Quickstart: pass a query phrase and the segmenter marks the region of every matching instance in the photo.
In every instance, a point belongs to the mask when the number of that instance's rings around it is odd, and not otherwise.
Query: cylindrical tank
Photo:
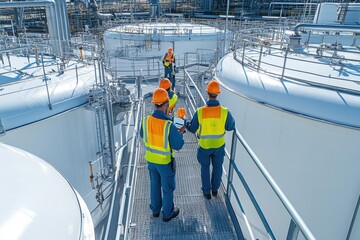
[[[323,88],[295,81],[288,80],[284,81],[268,73],[270,64],[266,65],[264,58],[270,57],[272,66],[276,64],[277,59],[266,55],[271,52],[262,53],[261,64],[252,55],[255,47],[240,49],[244,54],[244,58],[257,61],[249,61],[248,65],[243,65],[235,59],[233,53],[226,55],[219,63],[216,68],[216,78],[222,83],[222,92],[219,96],[220,103],[229,108],[236,120],[236,126],[247,142],[283,191],[317,239],[343,239],[347,236],[354,214],[360,192],[360,163],[359,159],[360,123],[360,96],[350,92],[343,92],[328,88]],[[290,218],[281,203],[249,157],[240,157],[235,160],[275,233],[281,239],[285,239],[290,222]],[[246,215],[251,225],[255,226],[257,238],[262,239],[266,237],[266,232],[244,191],[241,191],[242,203]],[[291,68],[298,68],[298,78],[301,71],[312,71],[316,74],[320,74],[323,69],[314,63],[313,69],[305,68],[299,62]],[[351,239],[357,239],[359,232],[354,228]],[[238,179],[233,182],[239,189],[243,186]],[[268,71],[255,71],[258,65],[262,66]],[[239,147],[237,156],[244,156],[243,149]],[[227,144],[229,147],[232,139],[227,139]],[[346,76],[351,77],[350,70]],[[276,54],[273,48],[271,54]]]
[[[190,63],[191,59],[195,62],[203,61],[207,63],[215,62],[227,46],[224,46],[224,31],[212,26],[201,24],[171,22],[173,23],[152,23],[132,24],[124,25],[108,29],[104,34],[105,51],[105,62],[109,70],[113,72],[115,77],[134,77],[139,75],[148,76],[159,76],[163,74],[163,66],[161,60],[169,47],[173,48],[175,54],[177,66],[182,66]],[[230,31],[226,35],[231,36]],[[225,38],[230,40],[230,37]]]
[[[2,196],[0,200],[0,239],[77,239],[95,239],[94,232],[94,228],[89,210],[81,197],[63,176],[49,164],[43,160],[30,153],[8,145],[0,143],[0,157],[1,168],[4,170],[0,176],[0,184],[2,191]]]

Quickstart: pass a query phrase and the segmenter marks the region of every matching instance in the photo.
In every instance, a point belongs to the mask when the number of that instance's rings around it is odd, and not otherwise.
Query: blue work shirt
[[[180,150],[183,146],[184,145],[184,141],[183,134],[179,132],[177,128],[173,125],[175,124],[171,124],[169,136],[169,140],[171,149],[176,150]],[[154,117],[160,119],[168,120],[172,121],[172,119],[163,112],[159,110],[155,110],[152,115]],[[143,137],[143,131],[142,126],[141,124],[140,135],[142,139]]]
[[[186,129],[193,133],[195,133],[199,127],[198,115],[198,111],[196,111],[191,121],[186,121],[185,123]],[[235,130],[235,121],[230,112],[231,111],[228,111],[227,120],[226,118],[225,126],[225,130],[228,131]],[[220,104],[218,100],[208,100],[206,104],[208,107],[219,106]]]
[[[172,91],[168,91],[168,95],[170,99],[172,98],[175,93]]]

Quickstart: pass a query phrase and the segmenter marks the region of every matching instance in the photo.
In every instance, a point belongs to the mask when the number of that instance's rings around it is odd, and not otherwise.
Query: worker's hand
[[[186,130],[185,126],[183,126],[177,130],[181,133],[185,133],[186,131]]]

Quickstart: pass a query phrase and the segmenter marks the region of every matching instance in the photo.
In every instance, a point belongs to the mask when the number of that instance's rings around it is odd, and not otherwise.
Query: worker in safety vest
[[[171,90],[171,87],[172,85],[169,79],[167,78],[163,78],[160,80],[159,87],[165,89],[168,93],[170,99],[169,101],[169,105],[167,113],[168,116],[173,117],[174,108],[177,102],[178,97],[175,93],[175,92]]]
[[[202,188],[203,194],[206,199],[211,199],[210,191],[215,198],[218,194],[222,173],[222,168],[225,152],[225,130],[230,131],[235,129],[235,121],[228,109],[220,105],[217,97],[221,92],[219,81],[211,80],[208,84],[206,91],[207,91],[209,100],[207,101],[206,106],[198,108],[190,122],[186,121],[186,127],[190,132],[194,133],[196,132],[198,139],[198,145],[197,157],[198,161],[201,165],[201,172]],[[210,178],[210,162],[212,165],[212,172]]]
[[[174,126],[171,120],[166,114],[169,102],[168,92],[160,87],[153,92],[152,101],[156,108],[152,115],[147,116],[143,118],[140,131],[140,135],[143,139],[146,151],[145,158],[147,160],[150,177],[150,190],[151,200],[150,207],[153,217],[159,217],[161,209],[163,214],[163,221],[167,222],[176,217],[179,213],[179,208],[174,207],[173,198],[173,193],[175,189],[175,162],[173,150],[180,150],[184,144],[183,132],[185,131],[185,127],[178,129]]]
[[[168,48],[168,52],[166,53],[165,54],[162,60],[163,64],[165,68],[165,73],[164,77],[169,79],[171,81],[172,85],[172,90],[174,90],[175,86],[175,57],[174,52],[172,48]]]

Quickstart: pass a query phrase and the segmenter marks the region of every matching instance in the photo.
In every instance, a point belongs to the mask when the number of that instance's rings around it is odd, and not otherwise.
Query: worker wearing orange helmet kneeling
[[[174,126],[170,118],[166,114],[169,102],[168,92],[160,87],[153,92],[152,101],[156,109],[152,114],[147,116],[142,119],[142,123],[140,131],[140,135],[143,139],[146,151],[145,155],[150,175],[150,207],[153,217],[159,217],[161,209],[163,214],[163,221],[167,222],[179,215],[179,208],[174,207],[173,198],[173,193],[175,189],[175,167],[174,150],[180,150],[184,144],[183,132],[185,131],[185,127],[178,129]]]
[[[174,90],[175,86],[175,67],[176,69],[175,62],[175,57],[174,52],[172,48],[168,48],[168,50],[165,54],[162,60],[163,66],[164,64],[165,72],[164,77],[169,79],[171,81],[172,85],[172,90]]]
[[[167,115],[171,117],[173,117],[173,114],[174,108],[177,102],[178,97],[175,93],[175,92],[171,90],[171,88],[172,84],[168,78],[163,78],[160,80],[159,87],[164,89],[168,92],[169,98],[169,106],[167,111]]]
[[[225,152],[225,132],[230,131],[235,129],[235,121],[228,109],[220,105],[217,97],[221,92],[219,81],[211,80],[208,84],[207,88],[208,100],[205,106],[198,108],[190,122],[186,121],[186,127],[190,132],[194,133],[196,132],[198,139],[198,144],[197,157],[198,161],[201,165],[201,176],[203,196],[207,199],[211,199],[211,193],[213,197],[217,196],[220,185],[222,173],[222,168]],[[212,172],[210,178],[210,164],[212,164]]]

